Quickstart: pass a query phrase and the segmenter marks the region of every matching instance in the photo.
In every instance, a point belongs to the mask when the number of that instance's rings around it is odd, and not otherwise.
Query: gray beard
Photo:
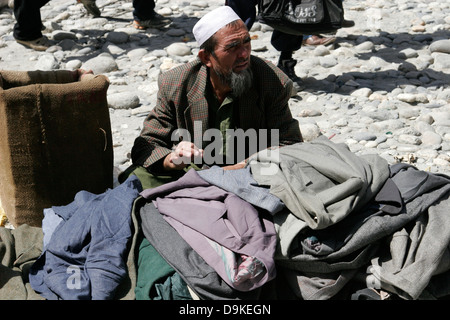
[[[233,96],[238,97],[244,93],[251,87],[253,80],[253,76],[251,70],[248,68],[240,73],[236,73],[232,71],[226,75],[219,71],[215,70],[216,73],[223,84],[227,85],[231,88]]]

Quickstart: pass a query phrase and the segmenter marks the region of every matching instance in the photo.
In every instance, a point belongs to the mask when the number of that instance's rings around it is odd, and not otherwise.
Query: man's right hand
[[[165,170],[180,170],[188,166],[194,159],[203,157],[203,149],[200,149],[191,142],[185,141],[181,141],[171,153],[166,156],[163,162],[163,166]]]

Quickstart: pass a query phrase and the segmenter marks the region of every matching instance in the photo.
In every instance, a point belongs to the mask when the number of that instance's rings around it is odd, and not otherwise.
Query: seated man
[[[223,166],[225,170],[245,167],[245,160],[254,153],[272,146],[281,146],[302,142],[302,137],[298,122],[292,116],[288,105],[293,83],[281,70],[272,63],[251,55],[251,41],[249,33],[244,23],[230,7],[222,6],[210,12],[197,22],[193,29],[193,33],[200,48],[197,59],[161,74],[158,81],[159,89],[156,105],[145,120],[140,136],[135,139],[131,154],[133,166],[125,171],[129,173],[137,167],[142,173],[142,168],[160,183],[178,178],[192,167],[197,169],[215,165]],[[146,187],[152,187],[157,185],[151,184]]]

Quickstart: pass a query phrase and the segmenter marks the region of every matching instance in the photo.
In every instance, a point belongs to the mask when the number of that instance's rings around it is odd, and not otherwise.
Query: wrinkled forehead
[[[246,26],[242,20],[237,20],[223,27],[217,31],[214,35],[217,45],[222,46],[226,46],[231,43],[240,42],[246,42],[250,36]]]

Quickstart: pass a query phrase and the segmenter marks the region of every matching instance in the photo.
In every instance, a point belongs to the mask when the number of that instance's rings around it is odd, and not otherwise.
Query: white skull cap
[[[209,12],[205,15],[194,25],[193,29],[193,33],[196,40],[199,46],[200,46],[207,40],[215,33],[224,26],[235,20],[239,20],[240,18],[234,11],[231,7],[224,5],[213,10]]]

